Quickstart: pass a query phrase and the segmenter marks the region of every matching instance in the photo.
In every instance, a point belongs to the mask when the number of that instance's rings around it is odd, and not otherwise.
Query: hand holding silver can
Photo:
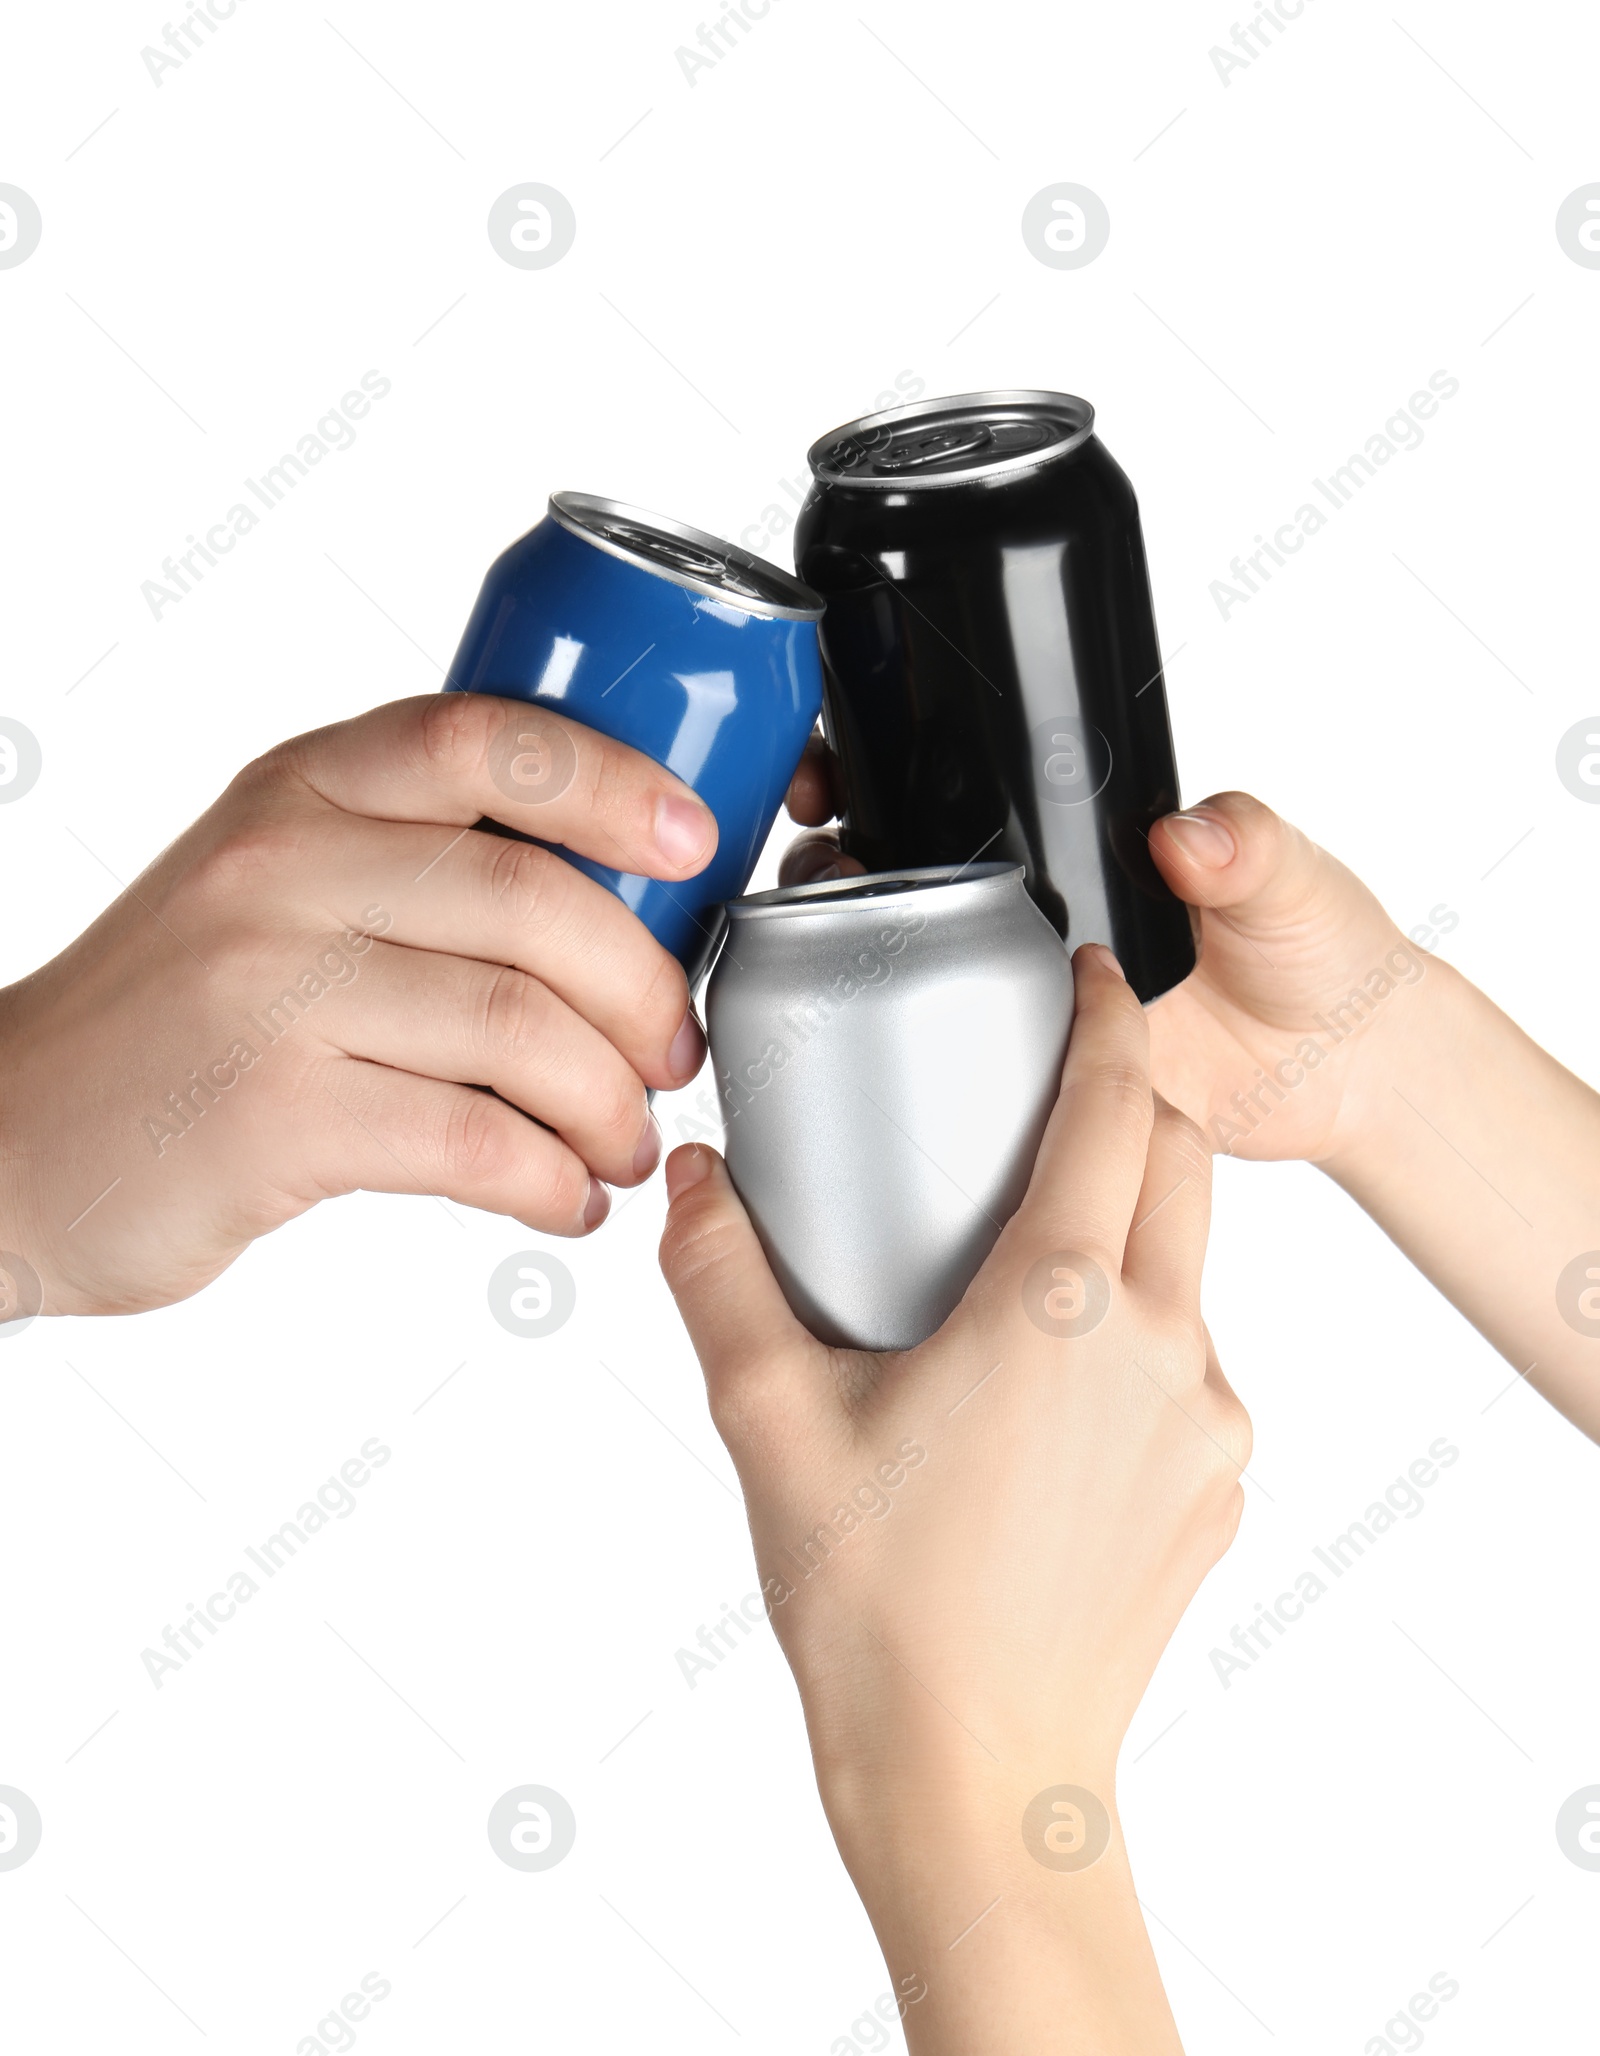
[[[1147,1017],[1106,952],[1092,945],[1075,953],[1076,1017],[1060,1088],[1024,1197],[951,1319],[912,1353],[882,1357],[821,1346],[792,1314],[716,1152],[696,1144],[671,1155],[662,1265],[704,1370],[710,1409],[745,1490],[762,1601],[798,1683],[827,1818],[884,1949],[916,2056],[1065,2048],[1178,2056],[1180,2046],[1143,1924],[1116,1803],[1117,1758],[1166,1640],[1239,1521],[1250,1424],[1217,1366],[1199,1309],[1211,1166],[1201,1133],[1150,1090]]]

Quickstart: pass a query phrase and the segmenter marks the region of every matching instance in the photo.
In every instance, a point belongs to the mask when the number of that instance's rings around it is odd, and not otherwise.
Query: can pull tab
[[[881,471],[900,471],[947,463],[952,459],[970,456],[987,450],[993,441],[991,428],[981,421],[926,430],[894,439],[890,447],[876,457],[876,467]]]
[[[715,578],[721,573],[722,563],[715,555],[688,542],[646,530],[625,522],[615,521],[604,525],[603,532],[625,546],[669,567],[705,578]]]
[[[746,573],[744,566],[760,562],[730,546],[722,556],[679,538],[623,521],[612,521],[603,525],[601,532],[650,561],[709,583],[737,597],[763,598],[763,587]]]

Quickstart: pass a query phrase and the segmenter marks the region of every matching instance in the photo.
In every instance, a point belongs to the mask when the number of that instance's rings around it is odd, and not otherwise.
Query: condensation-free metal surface
[[[820,1340],[878,1350],[909,1348],[933,1333],[954,1308],[1023,1194],[1058,1087],[1072,1012],[1072,970],[1063,944],[1026,894],[1021,866],[989,864],[838,881],[757,895],[731,903],[729,939],[706,988],[706,1024],[724,1121],[728,1167],[789,1302]]]
[[[446,682],[446,689],[492,694],[547,708],[640,750],[690,785],[716,816],[719,840],[711,862],[693,878],[666,884],[560,848],[566,860],[614,893],[681,962],[693,988],[708,969],[724,930],[723,904],[746,888],[821,704],[816,616],[821,603],[796,581],[766,566],[778,594],[799,597],[794,608],[737,595],[728,584],[684,570],[731,548],[694,529],[587,495],[557,494],[547,515],[490,566]],[[643,558],[620,538],[633,517],[653,525],[657,555]],[[542,822],[531,807],[508,825],[534,836]]]
[[[796,561],[804,580],[828,600],[820,630],[827,735],[838,759],[842,787],[841,846],[870,872],[958,863],[976,854],[1025,864],[1029,891],[1070,948],[1095,940],[1113,948],[1140,999],[1148,1002],[1184,979],[1196,962],[1189,915],[1158,873],[1146,840],[1153,822],[1179,805],[1178,779],[1137,503],[1128,480],[1092,431],[1092,409],[1069,394],[993,393],[896,409],[852,425],[864,452],[857,468],[835,466],[827,439],[812,452],[818,475],[795,525]],[[1033,426],[1037,444],[996,458],[997,437]]]
[[[1093,433],[1094,407],[1075,395],[1027,389],[1008,389],[960,395],[910,404],[864,416],[832,431],[813,445],[807,456],[815,477],[824,484],[844,483],[887,491],[934,488],[1005,476],[1067,454]]]
[[[574,534],[644,570],[751,613],[775,619],[818,620],[823,609],[820,598],[789,573],[713,535],[676,520],[600,496],[564,490],[550,496],[550,516]]]

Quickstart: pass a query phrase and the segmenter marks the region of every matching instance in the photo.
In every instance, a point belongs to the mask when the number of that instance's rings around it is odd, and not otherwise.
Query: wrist
[[[926,1761],[874,1782],[831,1778],[823,1794],[839,1846],[883,1948],[913,2056],[977,2056],[1043,2047],[1100,2056],[1149,2056],[1179,2047],[1141,1917],[1115,1804],[1114,1766],[1102,1756],[1066,1750],[1046,1768]]]
[[[1396,1135],[1414,1126],[1417,1117],[1409,1104],[1421,1090],[1430,1096],[1456,1097],[1451,1075],[1459,1069],[1463,1026],[1474,1008],[1489,1004],[1454,966],[1408,947],[1406,952],[1421,968],[1415,980],[1395,982],[1391,993],[1375,1003],[1375,1016],[1365,1028],[1343,1099],[1334,1149],[1318,1160],[1320,1169],[1355,1193],[1393,1157]]]
[[[1025,1852],[1024,1817],[1040,1793],[1068,1787],[1091,1795],[1103,1818],[1115,1826],[1115,1748],[1064,1743],[1050,1751],[1049,1761],[1024,1760],[1002,1740],[1005,1762],[988,1752],[985,1743],[956,1732],[953,1744],[931,1748],[912,1745],[877,1760],[826,1763],[818,1752],[818,1785],[828,1817],[852,1870],[891,1889],[912,1875],[926,1875],[927,1869],[1000,1863],[1009,1866]]]

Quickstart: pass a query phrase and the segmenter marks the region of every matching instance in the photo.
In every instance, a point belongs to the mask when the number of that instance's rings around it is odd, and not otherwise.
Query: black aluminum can
[[[1139,998],[1148,1002],[1182,980],[1196,962],[1189,913],[1156,872],[1146,839],[1152,822],[1179,805],[1177,775],[1137,503],[1128,479],[1093,433],[1093,408],[1081,398],[1047,391],[994,391],[919,403],[863,417],[823,437],[809,452],[814,482],[795,527],[798,572],[827,602],[821,627],[825,731],[842,767],[841,847],[871,872],[994,861],[1022,862],[1030,894],[1070,947],[1097,940],[1113,948]]]

